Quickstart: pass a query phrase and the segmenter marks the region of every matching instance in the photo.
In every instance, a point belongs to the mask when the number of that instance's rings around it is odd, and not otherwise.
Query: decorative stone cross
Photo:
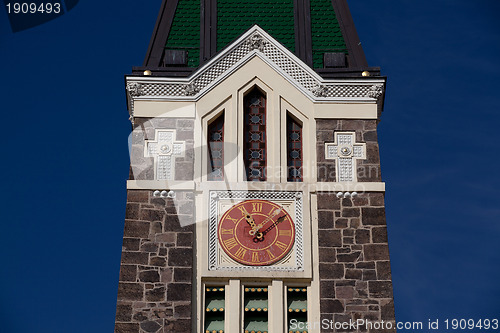
[[[357,181],[356,164],[356,160],[361,159],[366,159],[366,143],[355,143],[355,132],[337,132],[335,134],[334,143],[325,143],[325,159],[337,159],[336,167],[337,171],[336,174],[338,182],[353,182]]]
[[[185,142],[181,141],[175,141],[176,135],[176,130],[156,130],[155,135],[156,140],[146,140],[145,149],[145,157],[154,157],[155,173],[155,179],[162,180],[171,180],[174,178],[175,164],[175,157],[184,157],[185,151]]]

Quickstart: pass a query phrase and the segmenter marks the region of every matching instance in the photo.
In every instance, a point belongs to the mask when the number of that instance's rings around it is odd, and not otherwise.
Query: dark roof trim
[[[200,65],[204,63],[214,56],[217,52],[216,48],[217,36],[217,0],[201,0],[201,21],[200,28],[201,26],[200,37]]]
[[[152,71],[151,76],[155,76],[182,77],[187,77],[191,75],[197,68],[187,67],[161,67],[144,66],[140,67],[132,67],[132,75],[137,75],[144,76],[144,71],[148,70]]]
[[[170,30],[178,2],[178,0],[163,0],[154,30],[143,65],[146,67],[157,67],[161,66],[162,56]]]
[[[312,68],[312,51],[311,28],[310,0],[294,0],[295,28],[295,54],[308,65]]]
[[[349,67],[360,68],[369,67],[357,33],[348,5],[346,0],[332,0],[332,4],[341,28],[342,34],[344,38],[346,45],[348,49],[349,56]]]
[[[317,69],[319,68],[313,69],[323,78],[338,78],[347,77],[345,78],[359,77],[363,76],[363,72],[365,71],[369,72],[370,76],[380,77],[380,67],[362,67],[356,68],[348,67],[346,68],[323,68]]]

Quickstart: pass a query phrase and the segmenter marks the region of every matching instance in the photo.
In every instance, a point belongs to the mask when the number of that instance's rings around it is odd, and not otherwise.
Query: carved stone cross
[[[156,130],[155,135],[156,140],[146,140],[145,147],[145,157],[154,157],[155,173],[155,179],[162,180],[171,180],[174,178],[175,166],[175,157],[184,157],[185,151],[185,142],[179,141],[175,141],[176,135],[176,130]]]
[[[356,160],[361,159],[366,159],[366,143],[355,143],[355,132],[337,132],[335,134],[334,143],[325,143],[325,159],[333,159],[337,160],[336,165],[336,176],[338,182],[353,182],[357,181],[356,164],[357,164]]]

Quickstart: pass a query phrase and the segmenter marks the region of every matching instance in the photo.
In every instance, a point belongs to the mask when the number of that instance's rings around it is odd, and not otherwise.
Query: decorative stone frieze
[[[260,52],[264,52],[265,45],[267,44],[267,43],[260,34],[256,33],[255,32],[252,36],[247,39],[247,42],[250,50],[254,50],[256,49],[260,51]]]
[[[127,84],[127,91],[131,97],[143,96],[143,91],[142,84],[133,82]]]
[[[367,97],[373,98],[377,99],[382,96],[383,92],[383,85],[379,84],[378,84],[371,86],[367,94]]]
[[[383,93],[385,78],[364,78],[345,80],[326,80],[322,78],[291,52],[258,26],[254,26],[220,54],[203,66],[189,79],[153,77],[146,78],[133,76],[126,78],[129,98],[129,111],[133,115],[134,100],[141,99],[161,99],[196,100],[209,91],[230,74],[236,71],[253,56],[259,56],[312,100],[322,100],[370,102],[370,99],[377,98]]]
[[[186,85],[184,90],[184,94],[187,96],[193,96],[197,94],[200,90],[194,83],[189,83],[191,84]]]

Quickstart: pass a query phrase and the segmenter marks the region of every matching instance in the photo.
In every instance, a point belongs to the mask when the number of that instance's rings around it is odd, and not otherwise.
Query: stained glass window
[[[266,181],[266,156],[267,152],[266,145],[266,96],[259,89],[255,88],[245,96],[244,101],[244,156],[246,176],[248,181]]]
[[[287,180],[291,182],[300,182],[303,180],[302,171],[303,156],[302,147],[302,125],[295,119],[291,115],[287,114]]]

